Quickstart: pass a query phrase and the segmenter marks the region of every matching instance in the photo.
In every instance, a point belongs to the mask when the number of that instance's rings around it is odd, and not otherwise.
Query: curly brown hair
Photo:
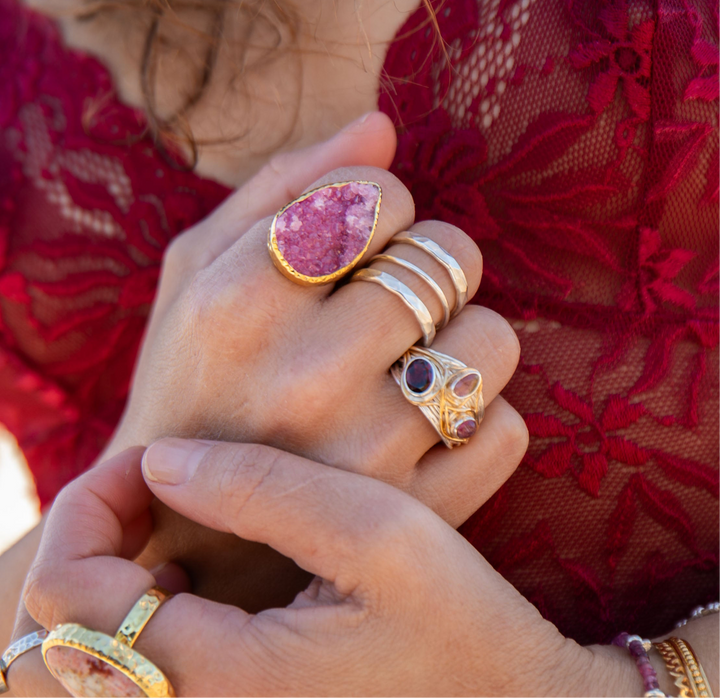
[[[277,0],[85,0],[73,14],[78,21],[88,22],[115,14],[114,21],[135,22],[144,35],[139,66],[140,85],[147,119],[146,131],[137,138],[150,134],[162,150],[167,142],[185,145],[191,153],[189,167],[194,167],[197,161],[198,146],[229,142],[242,138],[245,134],[241,133],[216,139],[197,140],[193,135],[188,122],[189,115],[206,94],[217,62],[223,35],[226,15],[230,9],[244,20],[244,41],[235,42],[239,55],[238,71],[244,74],[253,67],[247,59],[249,48],[259,48],[252,40],[258,26],[262,25],[264,31],[263,52],[252,62],[266,61],[277,56],[280,50],[294,48],[300,25],[300,15],[290,3]],[[180,102],[170,113],[159,115],[156,99],[158,58],[162,53],[177,50],[179,41],[169,41],[167,27],[185,34],[203,45],[202,55],[197,59],[194,72],[178,90]]]
[[[247,131],[220,138],[196,140],[189,124],[189,114],[200,102],[208,90],[224,36],[226,15],[231,10],[242,19],[243,32],[236,48],[239,52],[238,72],[242,79],[257,63],[265,64],[283,54],[287,55],[296,47],[301,25],[301,12],[288,0],[82,0],[82,5],[73,13],[78,20],[86,22],[105,16],[118,15],[112,19],[140,23],[138,29],[144,33],[139,71],[140,83],[148,127],[138,138],[151,135],[162,152],[166,152],[163,144],[174,143],[190,154],[188,167],[192,169],[197,163],[199,146],[237,141],[247,135]],[[156,101],[158,59],[161,54],[178,48],[178,40],[170,41],[164,28],[187,33],[202,45],[201,56],[195,60],[195,74],[190,76],[187,84],[178,87],[178,93],[184,95],[171,113],[159,114]],[[421,0],[428,12],[427,22],[436,29],[436,38],[440,40],[436,16],[430,0]],[[263,39],[261,48],[254,40],[261,28]],[[247,59],[251,49],[259,49],[253,60]],[[289,137],[289,133],[273,146],[278,148]],[[233,82],[235,87],[244,85],[241,79]]]

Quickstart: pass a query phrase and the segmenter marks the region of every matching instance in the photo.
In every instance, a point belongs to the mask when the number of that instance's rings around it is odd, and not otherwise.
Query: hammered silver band
[[[351,281],[368,281],[379,285],[402,300],[405,304],[414,314],[420,325],[423,337],[423,345],[427,347],[431,345],[435,337],[436,329],[431,313],[419,297],[407,286],[390,274],[371,268],[363,268],[353,274]]]
[[[48,631],[44,629],[29,634],[17,640],[9,646],[0,658],[0,694],[9,691],[9,687],[7,681],[7,672],[13,662],[22,655],[29,651],[41,646],[43,642],[48,636]]]
[[[459,264],[442,246],[429,238],[410,231],[405,231],[395,235],[388,244],[408,244],[422,250],[433,257],[449,274],[456,291],[456,302],[451,314],[451,318],[455,317],[468,302],[468,284],[466,276]]]
[[[407,260],[383,253],[375,256],[369,262],[384,261],[402,267],[413,273],[425,282],[436,294],[443,310],[443,317],[441,321],[436,324],[436,330],[440,331],[447,325],[450,320],[450,310],[448,301],[445,294],[439,285],[429,274],[419,267]]]

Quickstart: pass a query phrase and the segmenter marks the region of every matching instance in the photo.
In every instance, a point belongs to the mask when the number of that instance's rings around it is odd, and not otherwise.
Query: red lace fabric
[[[477,299],[514,321],[522,346],[522,365],[504,395],[527,419],[532,436],[528,456],[509,482],[461,529],[466,537],[565,634],[584,642],[604,641],[623,628],[649,636],[665,630],[697,604],[718,598],[718,14],[711,1],[575,3],[571,0],[438,0],[435,6],[445,51],[422,8],[401,29],[387,56],[380,106],[396,120],[401,140],[393,169],[414,193],[419,218],[441,218],[462,227],[480,243],[485,259],[485,276]],[[208,213],[228,194],[226,188],[173,168],[143,135],[143,115],[119,103],[106,70],[95,60],[63,48],[53,24],[7,0],[0,0],[0,420],[16,435],[34,473],[43,503],[91,463],[113,430],[127,395],[130,374],[155,288],[162,251],[170,238]]]
[[[144,115],[118,102],[109,73],[97,60],[64,48],[54,23],[11,0],[0,0],[0,420],[16,437],[34,475],[42,505],[48,503],[66,483],[92,463],[114,430],[126,401],[131,373],[156,287],[163,252],[170,239],[212,211],[228,194],[227,188],[184,172],[161,155],[144,135]]]
[[[525,417],[532,436],[528,455],[508,484],[461,529],[489,561],[566,634],[583,642],[606,640],[625,627],[648,636],[666,630],[694,605],[718,596],[718,2],[698,0],[583,2],[552,0],[454,0],[435,4],[444,50],[422,10],[410,19],[389,51],[381,107],[397,121],[401,139],[394,169],[414,194],[419,218],[440,218],[460,226],[480,244],[486,264],[478,301],[513,319],[522,345],[521,367],[504,394]]]

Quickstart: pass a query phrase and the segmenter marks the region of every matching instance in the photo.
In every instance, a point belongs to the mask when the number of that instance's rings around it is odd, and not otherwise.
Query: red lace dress
[[[644,0],[580,3],[573,0],[438,0],[435,4],[443,46],[423,8],[408,20],[388,52],[379,104],[398,123],[399,149],[393,168],[414,194],[419,218],[441,218],[460,226],[479,242],[485,258],[485,275],[477,299],[513,321],[522,345],[522,365],[504,395],[526,418],[532,435],[528,456],[509,482],[462,529],[463,534],[564,633],[583,642],[604,641],[622,629],[647,635],[659,634],[699,603],[718,599],[718,7],[712,0]],[[172,237],[211,211],[229,193],[223,186],[171,167],[143,134],[143,114],[119,103],[107,71],[94,59],[63,47],[54,24],[8,0],[0,0],[0,419],[17,438],[35,476],[41,500],[47,504],[62,485],[90,464],[112,432],[126,399],[131,372],[156,285],[162,251]]]

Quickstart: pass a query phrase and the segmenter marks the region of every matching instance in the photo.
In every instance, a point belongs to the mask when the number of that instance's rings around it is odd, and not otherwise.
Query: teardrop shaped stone
[[[318,277],[332,274],[356,262],[365,249],[374,231],[376,214],[380,198],[380,186],[370,183],[350,182],[341,186],[326,186],[313,193],[308,197],[290,204],[275,220],[275,235],[278,249],[286,262],[298,273],[310,277]]]
[[[456,431],[459,438],[464,439],[468,439],[476,432],[477,428],[477,422],[473,419],[467,419],[462,422],[457,426]]]
[[[453,387],[453,391],[456,396],[462,398],[471,395],[476,389],[480,380],[479,374],[469,374],[458,380]]]
[[[427,360],[420,358],[413,361],[408,367],[405,374],[405,381],[409,389],[413,392],[418,394],[422,393],[432,384],[434,371],[432,364]]]

